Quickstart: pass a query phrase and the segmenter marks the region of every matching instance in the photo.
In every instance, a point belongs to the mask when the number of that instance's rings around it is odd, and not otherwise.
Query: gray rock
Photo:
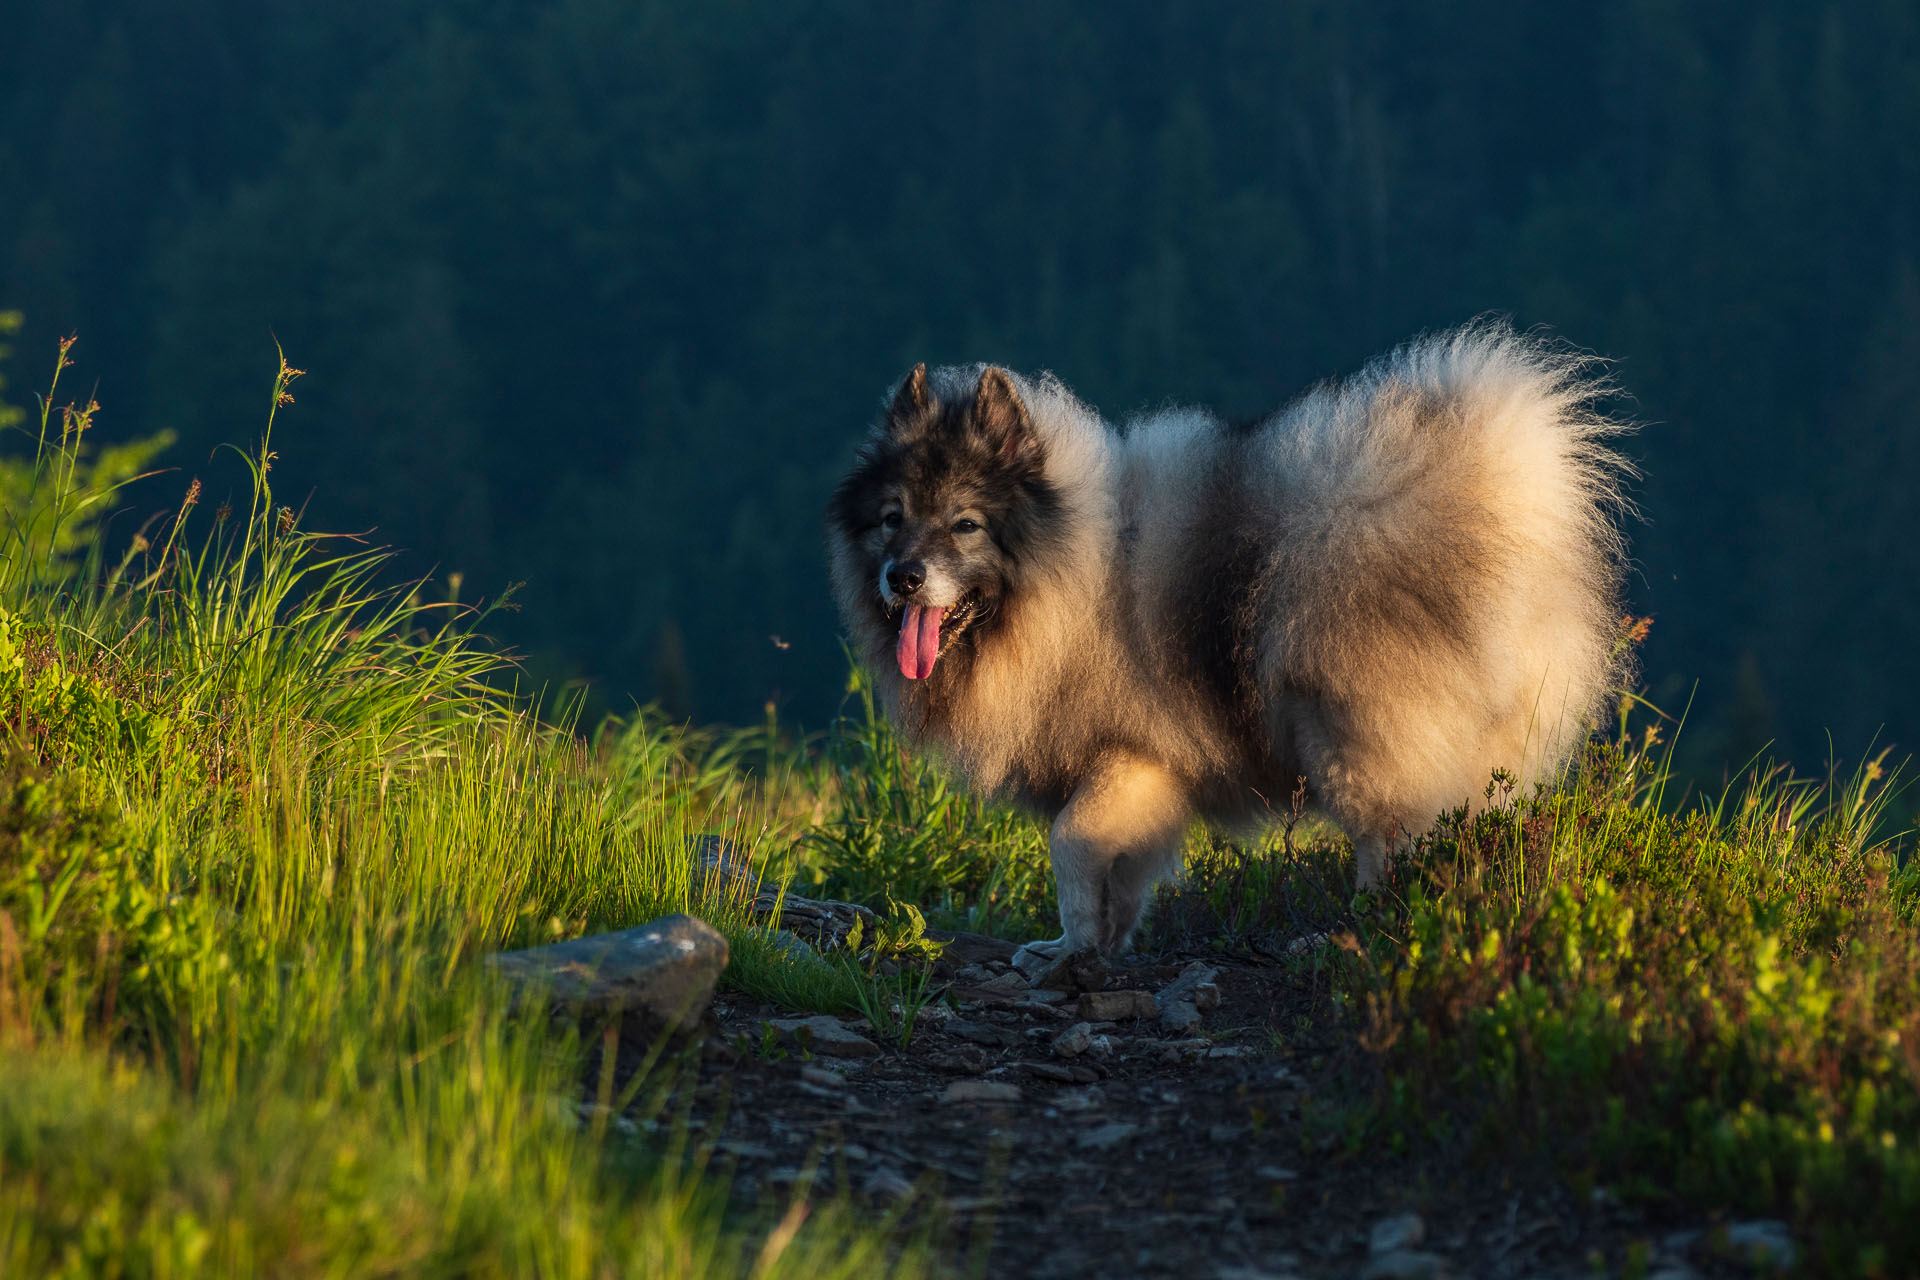
[[[1154,997],[1163,1030],[1174,1035],[1188,1035],[1200,1026],[1202,1009],[1218,1006],[1217,971],[1204,963],[1196,961],[1189,964],[1176,979]]]
[[[1061,991],[1068,994],[1098,990],[1104,987],[1110,972],[1105,962],[1092,951],[1083,951],[1057,958],[1046,957],[1024,949],[1014,959],[1014,967],[1032,986]]]
[[[1411,1248],[1422,1243],[1426,1235],[1426,1224],[1419,1213],[1409,1212],[1380,1220],[1370,1230],[1368,1241],[1369,1252],[1373,1254],[1387,1254]]]
[[[1106,1105],[1107,1100],[1104,1091],[1096,1085],[1090,1085],[1080,1088],[1062,1090],[1053,1096],[1054,1105],[1064,1111],[1076,1112],[1081,1111],[1096,1110]]]
[[[825,1056],[853,1058],[874,1056],[881,1052],[876,1044],[848,1028],[837,1019],[828,1015],[817,1015],[812,1017],[770,1020],[768,1024],[788,1040],[813,1053]]]
[[[1445,1262],[1439,1255],[1408,1249],[1372,1255],[1360,1272],[1361,1280],[1431,1280],[1444,1274]]]
[[[1194,1001],[1197,988],[1214,985],[1217,978],[1217,970],[1198,960],[1188,964],[1173,982],[1159,992],[1156,998],[1161,1001]]]
[[[1093,1038],[1090,1026],[1084,1022],[1077,1022],[1052,1039],[1052,1050],[1058,1056],[1065,1058],[1074,1058],[1086,1053],[1091,1047]]]
[[[558,1006],[634,1015],[665,1028],[685,1027],[697,1021],[710,1005],[715,985],[729,958],[726,939],[707,923],[687,915],[671,915],[631,929],[490,956],[485,962],[524,991],[542,993]]]
[[[1115,1121],[1081,1133],[1075,1139],[1076,1146],[1083,1150],[1107,1151],[1142,1131],[1140,1125],[1127,1122]]]
[[[1169,1063],[1185,1060],[1194,1060],[1204,1057],[1213,1046],[1211,1042],[1203,1038],[1190,1038],[1163,1042],[1158,1047],[1160,1061]]]
[[[878,920],[869,909],[854,903],[812,899],[790,893],[782,894],[780,885],[766,882],[748,854],[731,842],[714,835],[689,836],[688,843],[702,878],[723,885],[744,902],[756,921],[784,927],[821,952],[840,945],[855,923],[861,923],[866,937],[873,937]]]
[[[1154,1016],[1157,1012],[1156,1000],[1152,994],[1144,991],[1125,990],[1088,992],[1079,996],[1076,1008],[1077,1019],[1087,1022],[1117,1021]]]
[[[1727,1225],[1721,1250],[1732,1257],[1755,1266],[1784,1270],[1792,1268],[1797,1260],[1797,1250],[1786,1223],[1775,1220],[1757,1220]],[[1709,1238],[1719,1246],[1718,1233],[1710,1233]]]
[[[1019,1086],[1008,1082],[977,1080],[961,1080],[949,1085],[940,1098],[941,1103],[975,1102],[992,1103],[1009,1103],[1019,1101],[1022,1095]]]
[[[1035,1077],[1061,1083],[1072,1083],[1076,1080],[1072,1069],[1062,1064],[1042,1062],[1024,1062],[1019,1064],[1022,1070]]]
[[[954,1017],[946,1021],[941,1029],[947,1034],[980,1045],[997,1048],[1015,1047],[1021,1043],[1022,1038],[1019,1032],[1009,1027]]]

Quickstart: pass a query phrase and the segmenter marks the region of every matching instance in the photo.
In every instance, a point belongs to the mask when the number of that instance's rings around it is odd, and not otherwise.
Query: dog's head
[[[889,648],[903,678],[926,681],[943,662],[950,671],[987,642],[1006,619],[1009,601],[1063,516],[1060,495],[1045,477],[1043,444],[1015,382],[1003,369],[988,366],[975,381],[930,378],[921,364],[902,381],[875,433],[829,504],[828,525],[834,574],[846,623],[878,662]]]

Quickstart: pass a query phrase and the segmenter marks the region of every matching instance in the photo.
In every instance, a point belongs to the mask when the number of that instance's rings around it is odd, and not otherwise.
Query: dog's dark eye
[[[959,534],[968,534],[980,531],[982,527],[977,521],[969,518],[962,518],[952,526],[952,532]]]
[[[880,525],[882,529],[888,532],[892,532],[898,529],[901,523],[901,515],[897,512],[889,512],[881,518]]]

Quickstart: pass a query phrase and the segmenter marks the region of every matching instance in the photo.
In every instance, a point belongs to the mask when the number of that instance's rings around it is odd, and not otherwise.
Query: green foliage
[[[895,901],[925,904],[937,921],[982,932],[1029,937],[1052,922],[1056,914],[1045,830],[1030,817],[971,796],[924,753],[907,753],[876,704],[871,681],[855,667],[847,689],[856,714],[843,715],[826,748],[835,807],[801,844],[801,870],[826,892],[882,910]]]
[[[735,884],[703,882],[686,850],[690,833],[784,824],[714,736],[680,732],[645,714],[584,741],[488,686],[504,664],[473,632],[474,612],[428,602],[425,585],[392,588],[382,554],[302,529],[268,483],[275,454],[265,442],[250,458],[251,501],[196,533],[190,499],[160,537],[105,573],[95,546],[77,548],[56,590],[21,569],[0,604],[0,1264],[6,1275],[857,1275],[921,1269],[919,1255],[893,1221],[861,1227],[840,1201],[798,1206],[784,1224],[730,1212],[700,1153],[635,1098],[605,1099],[586,1125],[578,1109],[586,1049],[514,1005],[475,960],[483,954],[689,910],[726,932],[737,960],[728,978],[754,992],[858,1005],[860,983],[819,956],[778,966]],[[51,437],[29,486],[84,472],[76,430]],[[278,410],[295,371],[282,364],[272,392]],[[662,1091],[665,1068],[633,1087]]]
[[[1905,1274],[1920,1262],[1920,1239],[1909,1214],[1920,1187],[1920,949],[1890,834],[1880,830],[1895,789],[1876,762],[1816,785],[1764,768],[1714,803],[1672,813],[1656,805],[1666,777],[1648,751],[1623,744],[1597,749],[1567,791],[1501,801],[1470,817],[1462,810],[1440,826],[1396,879],[1402,893],[1362,918],[1346,971],[1368,1043],[1385,1070],[1380,1117],[1386,1128],[1496,1155],[1545,1150],[1575,1182],[1603,1182],[1649,1200],[1789,1218],[1812,1245],[1820,1270],[1837,1274]]]

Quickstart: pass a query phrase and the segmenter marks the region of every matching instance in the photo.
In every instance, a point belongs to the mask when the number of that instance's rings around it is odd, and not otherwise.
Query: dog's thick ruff
[[[1045,953],[1124,950],[1155,879],[1175,869],[1184,830],[1195,815],[1233,826],[1258,820],[1306,780],[1311,798],[1354,838],[1362,886],[1379,881],[1390,850],[1451,807],[1480,798],[1494,769],[1508,769],[1523,787],[1554,772],[1592,729],[1623,674],[1618,632],[1622,547],[1615,520],[1626,466],[1605,442],[1620,429],[1595,411],[1591,361],[1492,322],[1418,340],[1250,427],[1229,427],[1200,409],[1160,411],[1112,429],[1049,375],[1026,379],[992,367],[916,369],[899,387],[828,510],[829,561],[843,619],[907,738],[944,756],[979,788],[1016,799],[1049,817],[1064,933]]]

